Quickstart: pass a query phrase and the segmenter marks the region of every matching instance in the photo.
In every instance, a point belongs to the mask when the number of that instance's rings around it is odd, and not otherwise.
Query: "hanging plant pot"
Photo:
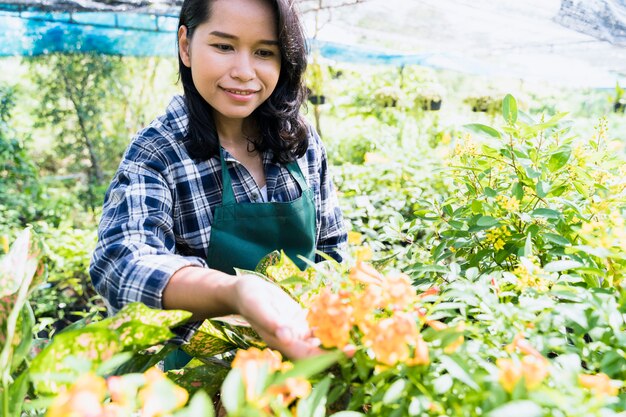
[[[624,113],[626,109],[626,99],[618,99],[614,104],[614,112],[617,113]]]
[[[442,99],[436,100],[431,99],[427,101],[423,101],[422,105],[422,109],[425,111],[438,111],[441,109]]]
[[[322,105],[326,103],[326,96],[324,95],[310,95],[308,98],[309,102],[314,105]]]

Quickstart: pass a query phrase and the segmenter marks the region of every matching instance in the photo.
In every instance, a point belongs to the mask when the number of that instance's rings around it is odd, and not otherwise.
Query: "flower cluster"
[[[283,406],[287,406],[297,399],[307,397],[311,391],[311,386],[308,380],[301,378],[288,378],[280,384],[273,384],[266,388],[267,375],[275,373],[288,371],[293,365],[289,362],[283,362],[281,354],[271,349],[262,350],[253,347],[246,350],[239,350],[232,363],[232,369],[238,369],[241,373],[242,381],[245,388],[245,397],[248,402],[260,408],[268,408],[271,399],[277,399]]]
[[[430,364],[428,347],[420,333],[418,297],[407,274],[396,273],[385,276],[369,264],[360,260],[350,271],[349,278],[336,293],[326,287],[310,301],[308,321],[315,335],[326,348],[346,349],[351,343],[365,347],[381,366],[392,366],[402,361],[410,366]]]
[[[499,195],[496,197],[496,201],[501,208],[506,212],[515,212],[519,211],[520,207],[520,202],[517,198],[513,197],[509,197],[504,195]]]
[[[491,229],[486,232],[486,237],[485,242],[488,244],[492,244],[495,250],[499,250],[503,249],[506,243],[506,238],[512,235],[507,226],[500,226],[502,227]],[[516,201],[518,200],[512,199]]]
[[[186,390],[178,386],[168,379],[165,374],[156,368],[151,368],[143,374],[141,378],[133,378],[133,375],[115,376],[105,379],[92,373],[83,374],[70,388],[56,397],[46,413],[46,417],[119,417],[133,415],[140,417],[156,417],[168,415],[174,411],[180,409],[187,403],[188,395]]]
[[[499,382],[505,390],[510,393],[514,390],[518,383],[522,380],[527,390],[532,390],[538,387],[548,375],[548,360],[527,341],[521,333],[515,336],[513,342],[504,349],[510,353],[522,353],[521,359],[516,356],[512,358],[498,358],[496,362],[499,372]]]
[[[538,258],[534,256],[528,257],[521,257],[520,262],[513,271],[513,274],[518,278],[518,288],[533,288],[539,291],[547,291],[551,285],[551,281],[549,279],[549,275],[539,266],[536,264],[539,262]]]

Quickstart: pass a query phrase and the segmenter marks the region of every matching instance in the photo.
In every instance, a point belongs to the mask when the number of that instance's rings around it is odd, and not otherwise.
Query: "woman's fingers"
[[[321,353],[318,340],[314,338],[306,320],[306,311],[279,287],[257,277],[252,276],[243,278],[239,294],[240,314],[245,317],[269,346],[278,349],[286,356],[292,359],[298,359]]]

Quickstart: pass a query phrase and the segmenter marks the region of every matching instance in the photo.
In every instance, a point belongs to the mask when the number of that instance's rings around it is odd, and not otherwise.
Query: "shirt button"
[[[255,192],[254,191],[251,195],[252,202],[253,201],[257,201],[259,198],[259,194]]]

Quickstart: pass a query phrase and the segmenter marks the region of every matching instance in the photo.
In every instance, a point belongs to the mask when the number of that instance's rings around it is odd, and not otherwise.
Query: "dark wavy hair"
[[[277,18],[276,22],[281,58],[281,66],[279,78],[275,89],[269,98],[258,107],[251,115],[261,136],[250,139],[251,149],[261,152],[272,149],[274,156],[274,162],[286,163],[304,155],[308,146],[308,129],[300,110],[306,96],[303,78],[307,63],[305,38],[299,16],[295,8],[295,0],[261,0],[270,3]],[[212,114],[212,108],[199,93],[193,82],[191,69],[183,64],[179,52],[179,76],[182,83],[189,113],[189,124],[187,149],[193,158],[205,160],[219,154],[219,141]],[[189,39],[193,36],[195,28],[208,20],[211,16],[213,0],[184,0],[181,8],[178,27],[186,26]]]

